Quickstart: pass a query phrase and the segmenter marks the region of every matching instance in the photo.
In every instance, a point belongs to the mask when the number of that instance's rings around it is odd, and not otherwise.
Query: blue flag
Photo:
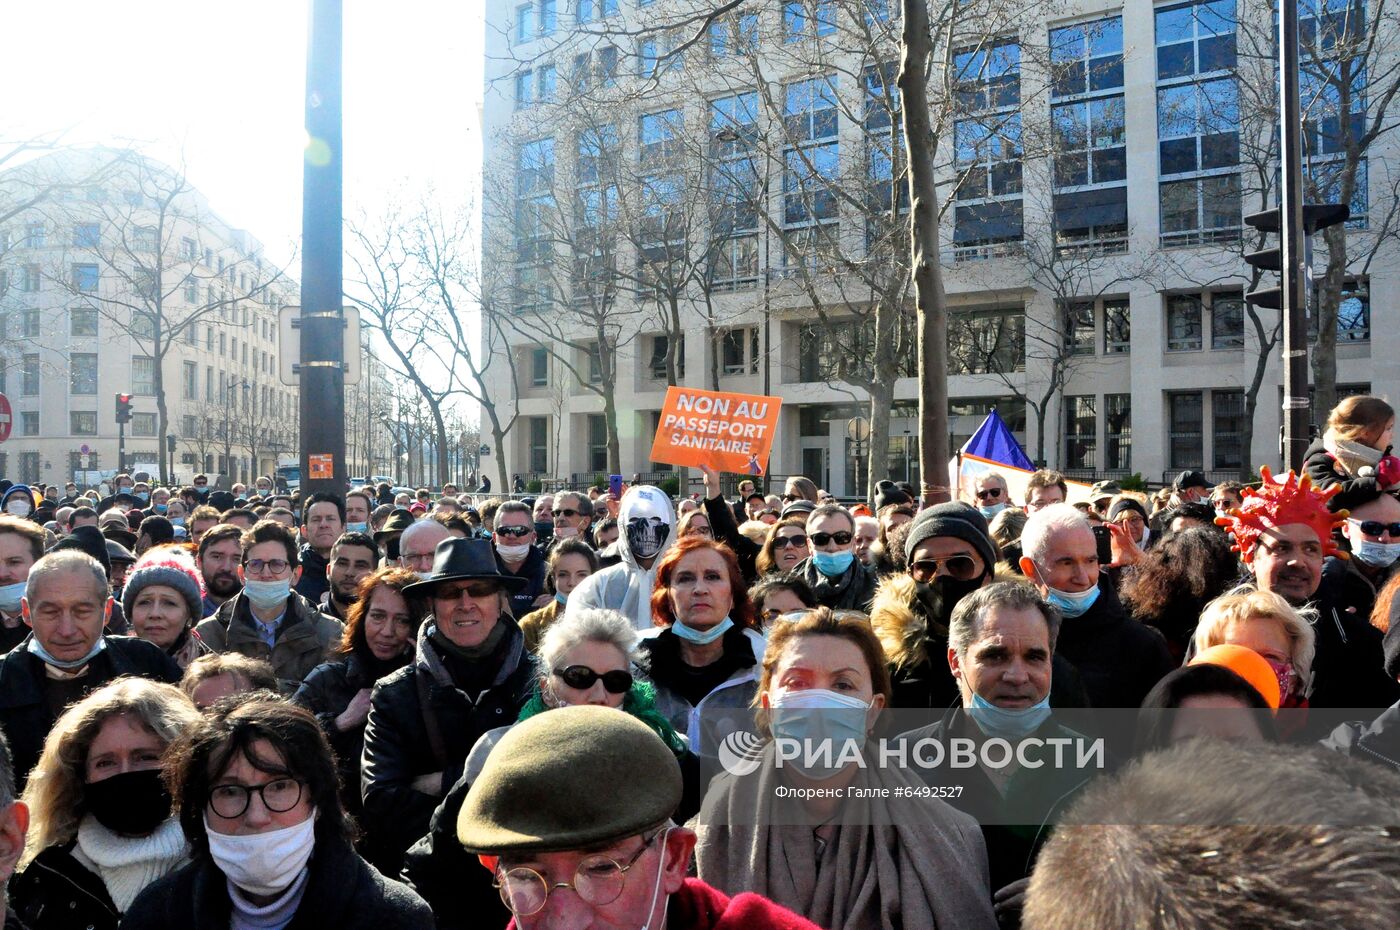
[[[1035,471],[1035,465],[1026,455],[1004,422],[993,408],[975,433],[962,448],[963,453],[979,457],[1029,471]]]

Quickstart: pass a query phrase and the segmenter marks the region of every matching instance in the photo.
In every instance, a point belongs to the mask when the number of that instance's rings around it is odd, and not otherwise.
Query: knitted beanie
[[[198,622],[203,612],[202,605],[205,591],[201,576],[188,552],[180,546],[161,546],[148,551],[139,558],[128,574],[122,594],[122,606],[128,619],[132,616],[135,602],[141,590],[150,585],[165,585],[177,591],[185,598],[192,622]]]
[[[997,560],[996,546],[990,536],[986,518],[976,509],[965,503],[954,501],[931,506],[920,511],[912,522],[905,543],[906,558],[912,563],[914,552],[924,540],[934,537],[943,536],[959,538],[971,544],[983,559],[985,570],[990,573]]]

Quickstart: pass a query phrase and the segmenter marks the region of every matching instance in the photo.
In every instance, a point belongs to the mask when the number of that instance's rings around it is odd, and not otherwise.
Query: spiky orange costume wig
[[[1333,529],[1344,525],[1349,512],[1345,510],[1334,512],[1328,510],[1326,502],[1342,490],[1340,483],[1325,490],[1316,488],[1308,475],[1298,476],[1290,470],[1283,480],[1276,480],[1266,464],[1259,469],[1263,481],[1258,489],[1246,487],[1241,491],[1242,503],[1238,508],[1232,508],[1216,518],[1215,523],[1225,528],[1235,541],[1232,550],[1238,552],[1245,564],[1251,564],[1260,538],[1267,530],[1293,524],[1304,524],[1314,530],[1322,544],[1324,555],[1338,555],[1345,558],[1346,554],[1339,551],[1332,534]]]

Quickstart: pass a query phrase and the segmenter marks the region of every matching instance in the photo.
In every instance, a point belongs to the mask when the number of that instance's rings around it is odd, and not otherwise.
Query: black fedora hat
[[[496,560],[493,545],[490,540],[453,537],[442,541],[435,549],[432,573],[419,582],[406,586],[402,591],[403,596],[430,596],[436,583],[457,580],[489,580],[514,593],[525,587],[528,580],[502,571]]]
[[[395,508],[386,519],[381,529],[372,534],[376,542],[382,545],[386,537],[395,533],[402,533],[415,522],[415,516],[406,508]]]

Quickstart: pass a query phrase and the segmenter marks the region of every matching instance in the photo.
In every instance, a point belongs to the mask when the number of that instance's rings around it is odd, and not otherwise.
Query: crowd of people
[[[727,497],[716,472],[702,468],[704,493],[677,501],[647,484],[504,497],[372,487],[299,496],[260,478],[250,487],[161,489],[119,474],[102,494],[0,483],[0,860],[5,928],[490,928],[867,928],[1389,926],[1400,907],[1400,850],[1388,825],[1400,818],[1400,511],[1400,461],[1389,453],[1395,413],[1381,398],[1349,397],[1334,410],[1303,471],[1212,485],[1192,470],[1151,496],[1104,480],[1082,496],[1056,471],[1036,471],[1015,501],[1006,476],[987,472],[963,500],[928,503],[910,486],[882,481],[870,504],[844,505],[801,476],[768,495],[746,479]],[[876,738],[1016,746],[1015,765],[973,765],[948,792],[947,773],[865,763]],[[1095,775],[1048,764],[1036,748],[1081,737],[1078,712],[1139,714],[1134,746]],[[782,762],[783,740],[853,739],[858,756]],[[923,712],[921,725],[890,732],[890,711]],[[744,772],[722,764],[736,739],[747,747]]]

